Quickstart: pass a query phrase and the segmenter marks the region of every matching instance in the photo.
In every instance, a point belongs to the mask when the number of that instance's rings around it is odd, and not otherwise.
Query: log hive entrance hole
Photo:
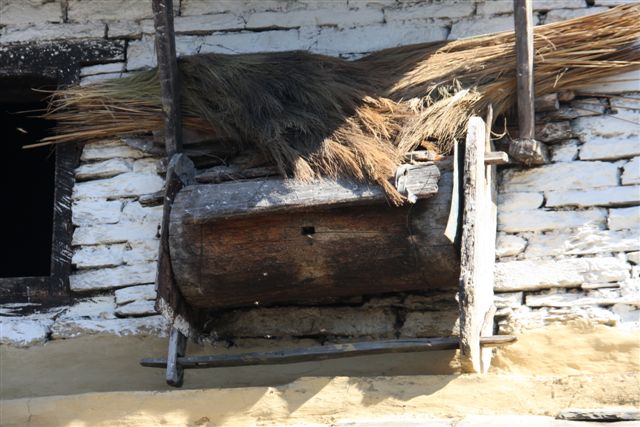
[[[23,146],[36,142],[50,133],[52,122],[36,117],[41,112],[24,112],[46,109],[45,94],[31,89],[35,88],[48,89],[55,88],[55,82],[44,79],[23,78],[0,78],[0,133],[2,141],[2,149],[3,165],[0,169],[0,191],[3,197],[3,219],[5,224],[3,234],[3,243],[0,247],[0,277],[20,277],[49,276],[50,272],[53,224],[53,207],[55,187],[55,153],[51,147],[28,150],[21,149]]]

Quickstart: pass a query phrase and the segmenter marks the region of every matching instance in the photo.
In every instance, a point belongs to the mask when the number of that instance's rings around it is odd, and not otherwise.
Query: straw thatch
[[[349,176],[382,184],[394,204],[403,201],[388,180],[405,153],[422,145],[446,154],[464,133],[469,116],[483,112],[490,103],[498,116],[512,107],[515,100],[515,37],[513,31],[443,43],[422,44],[384,50],[355,61],[350,61],[302,52],[236,55],[202,55],[180,58],[179,65],[182,86],[184,126],[208,135],[209,144],[230,143],[246,149],[257,148],[280,169],[283,174],[306,180],[317,176]],[[535,86],[537,95],[589,85],[599,78],[640,67],[640,4],[616,7],[607,12],[535,28]],[[162,129],[160,89],[156,70],[137,73],[132,77],[60,90],[54,94],[46,118],[58,121],[57,134],[47,139],[44,144],[155,132]]]

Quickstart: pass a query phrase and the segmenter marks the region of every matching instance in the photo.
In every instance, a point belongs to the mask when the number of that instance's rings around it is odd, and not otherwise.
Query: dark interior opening
[[[53,82],[34,79],[12,78],[0,80],[0,137],[3,149],[3,166],[0,170],[0,188],[3,224],[0,252],[0,277],[19,277],[50,276],[53,223],[53,210],[55,183],[55,153],[53,148],[22,149],[24,145],[32,144],[50,133],[53,124],[36,116],[42,113],[32,110],[41,110],[47,106],[44,99],[46,94],[35,92],[30,88],[51,88]]]

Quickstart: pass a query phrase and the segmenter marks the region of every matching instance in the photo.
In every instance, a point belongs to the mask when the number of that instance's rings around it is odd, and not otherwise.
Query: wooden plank
[[[229,181],[233,181],[243,179],[251,179],[278,175],[278,171],[276,167],[271,166],[267,166],[252,168],[245,168],[235,165],[222,165],[218,166],[215,166],[198,173],[195,178],[198,183],[217,183]]]
[[[159,78],[161,87],[162,109],[164,117],[164,126],[165,148],[169,159],[175,154],[182,152],[181,105],[181,99],[179,85],[179,77],[177,65],[173,16],[173,0],[153,0],[152,5],[154,17],[155,37],[155,45],[158,61]]]
[[[532,0],[514,0],[514,12],[516,43],[516,59],[517,93],[518,123],[520,131],[520,137],[523,139],[534,139],[535,124],[534,109],[534,88],[533,65],[534,54],[533,45],[533,17]]]
[[[285,303],[294,303],[314,299],[368,295],[398,291],[455,288],[459,277],[459,256],[456,247],[444,233],[451,205],[453,172],[443,167],[438,194],[409,206],[393,207],[384,203],[328,209],[324,207],[262,214],[258,216],[240,216],[218,221],[195,223],[186,220],[187,210],[173,211],[170,229],[170,246],[174,275],[182,294],[191,306],[201,308],[224,308]]]
[[[237,217],[323,207],[340,207],[386,202],[386,195],[378,185],[356,182],[344,179],[320,179],[310,182],[303,182],[295,180],[284,180],[280,178],[269,178],[260,180],[189,186],[181,191],[175,199],[172,222],[204,223]],[[410,165],[406,178],[406,188],[420,199],[427,198],[436,194],[438,190],[437,184],[440,177],[439,168],[434,164]]]
[[[179,357],[176,362],[185,369],[190,369],[260,365],[270,365],[296,363],[362,356],[381,354],[452,350],[457,350],[460,340],[456,337],[440,337],[438,338],[427,338],[388,340],[339,344],[266,352],[257,352],[228,355],[197,356]],[[514,342],[517,338],[510,336],[494,336],[482,338],[482,346],[498,346]],[[160,358],[146,358],[141,361],[141,366],[163,368],[167,366],[167,360]]]
[[[485,157],[484,161],[485,165],[496,165],[507,164],[509,161],[509,157],[507,153],[500,151],[491,151],[485,153]]]
[[[464,193],[463,228],[461,254],[461,268],[459,298],[460,306],[460,323],[461,365],[465,372],[487,372],[490,362],[490,352],[481,350],[480,337],[484,335],[492,335],[493,320],[491,315],[487,318],[493,304],[493,268],[495,260],[496,206],[495,202],[497,194],[496,189],[495,166],[485,166],[484,160],[485,140],[485,123],[480,117],[471,117],[464,150]]]
[[[186,336],[174,327],[171,329],[168,348],[168,356],[166,362],[166,374],[165,378],[168,385],[175,387],[181,387],[184,379],[184,372],[183,365],[178,362],[178,358],[185,356],[187,341]]]

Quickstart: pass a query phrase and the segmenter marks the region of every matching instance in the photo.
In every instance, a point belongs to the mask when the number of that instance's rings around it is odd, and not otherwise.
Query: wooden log
[[[365,183],[360,183],[344,179],[321,179],[311,182],[304,182],[293,180],[284,180],[280,178],[267,179],[238,182],[229,182],[213,185],[202,185],[186,187],[176,198],[174,209],[176,217],[172,222],[204,223],[237,217],[313,208],[351,206],[382,202],[386,201],[385,193],[379,186]],[[420,198],[426,198],[435,195],[438,190],[437,184],[440,174],[437,166],[432,164],[410,166],[405,179],[405,188]]]
[[[380,354],[454,350],[458,349],[459,341],[458,337],[440,337],[436,338],[403,339],[339,344],[266,352],[257,352],[228,355],[218,355],[178,357],[176,362],[184,369],[190,369],[260,365],[271,365],[297,363]],[[482,346],[498,346],[513,343],[517,339],[512,336],[491,336],[481,338]],[[160,358],[146,358],[141,361],[141,365],[147,367],[165,368],[168,360]]]
[[[484,158],[485,142],[485,123],[480,117],[471,117],[464,150],[464,202],[459,299],[460,307],[460,331],[461,366],[465,372],[486,372],[490,364],[491,353],[481,349],[480,336],[492,335],[493,317],[490,313],[493,302],[493,270],[495,259],[496,218],[497,214],[496,202],[497,196],[495,166],[485,166]]]
[[[441,188],[433,197],[418,201],[414,206],[394,207],[388,205],[381,190],[359,184],[343,182],[341,186],[331,183],[323,190],[319,183],[313,185],[277,180],[254,181],[248,191],[245,183],[229,183],[189,186],[178,193],[172,212],[170,230],[170,247],[173,269],[181,294],[190,305],[197,308],[225,308],[288,303],[328,297],[346,297],[399,291],[455,288],[459,272],[458,250],[444,232],[451,207],[453,173],[450,163],[441,163],[442,177],[436,186],[437,165],[425,165],[419,168],[424,190],[414,189],[423,196]]]
[[[535,98],[534,102],[535,112],[546,112],[557,111],[560,106],[558,97],[558,93],[551,93]]]

